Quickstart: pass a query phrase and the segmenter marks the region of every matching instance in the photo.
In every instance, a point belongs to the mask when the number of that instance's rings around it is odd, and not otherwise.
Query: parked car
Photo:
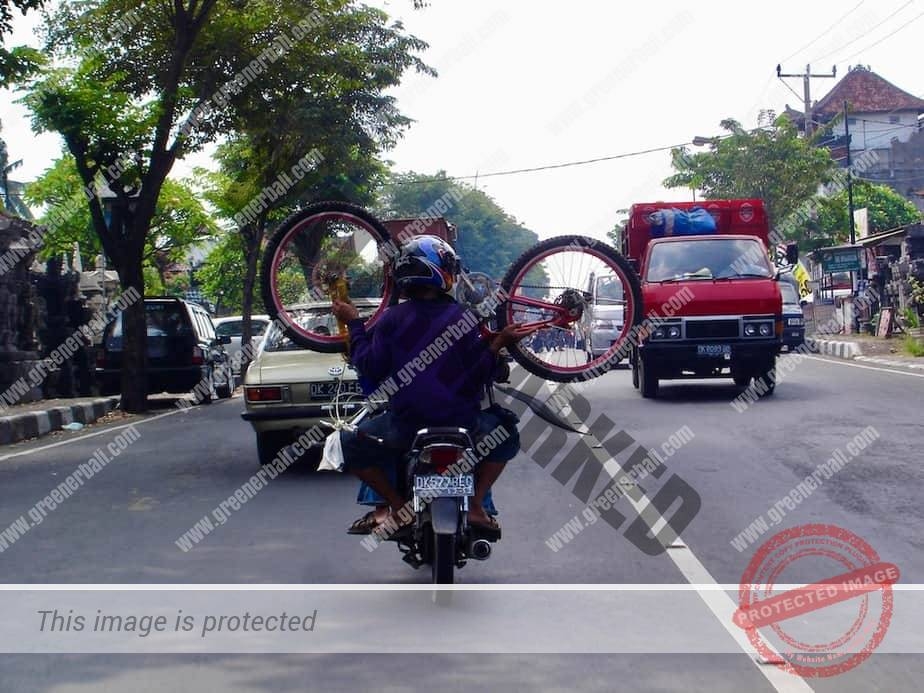
[[[202,307],[178,298],[144,298],[147,329],[146,356],[147,392],[187,393],[196,390],[202,403],[210,403],[214,397],[229,398],[233,389],[233,377],[224,346],[230,342],[229,338],[216,335],[210,316]],[[123,355],[122,313],[104,329],[102,344],[97,356],[96,375],[101,392],[111,394],[120,392]]]
[[[225,347],[232,367],[232,371],[237,378],[241,375],[241,359],[240,354],[242,346],[242,330],[243,320],[242,316],[231,316],[212,319],[216,333],[220,337],[227,336],[232,341]],[[251,315],[251,328],[252,344],[256,345],[270,323],[270,318],[266,315]]]
[[[625,302],[622,284],[615,276],[606,275],[591,278],[589,290],[590,296],[590,305],[583,318],[584,347],[588,361],[600,357],[608,350],[619,335],[623,328]]]
[[[268,464],[286,446],[322,420],[331,420],[337,415],[347,417],[357,412],[364,400],[356,371],[345,360],[342,354],[325,354],[302,348],[288,339],[276,323],[270,323],[244,377],[244,392],[245,410],[241,417],[250,423],[256,435],[260,464]],[[301,319],[314,325],[314,330],[325,326],[331,334],[338,329],[330,310],[330,303],[303,305]],[[371,313],[379,303],[376,299],[353,299],[361,314]],[[319,456],[320,447],[316,445],[313,452]]]
[[[788,281],[780,279],[779,285],[783,301],[782,311],[783,331],[782,343],[784,347],[791,351],[804,343],[805,323],[802,305],[799,298],[797,289]]]

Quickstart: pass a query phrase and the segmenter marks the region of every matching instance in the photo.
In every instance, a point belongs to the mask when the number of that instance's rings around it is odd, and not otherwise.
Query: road
[[[638,512],[625,497],[616,506],[628,519],[618,530],[592,516],[572,488],[555,478],[556,460],[544,467],[535,460],[547,453],[520,454],[502,478],[496,493],[505,534],[489,562],[469,564],[458,573],[465,584],[557,584],[684,585],[690,582],[738,585],[758,547],[779,531],[809,523],[833,524],[864,538],[882,558],[900,566],[902,583],[924,583],[924,555],[920,533],[924,481],[918,443],[924,377],[813,356],[796,365],[774,395],[738,411],[730,403],[741,391],[722,381],[668,382],[658,400],[643,400],[631,386],[628,370],[609,372],[584,390],[592,422],[602,413],[614,424],[594,430],[600,438],[622,430],[641,446],[661,452],[667,474],[640,483],[652,495],[676,474],[701,498],[701,507],[681,534],[685,547],[649,556],[624,536]],[[352,479],[295,468],[284,473],[184,552],[175,543],[247,481],[258,467],[252,432],[239,418],[240,398],[182,412],[168,410],[131,424],[136,434],[116,456],[0,554],[0,575],[4,583],[76,583],[425,584],[429,576],[402,563],[392,545],[368,552],[343,530],[358,515]],[[6,655],[0,658],[0,690],[62,692],[109,690],[352,690],[369,687],[406,691],[422,684],[452,691],[484,686],[526,690],[819,690],[913,690],[924,671],[920,655],[879,654],[837,677],[804,680],[781,671],[775,678],[732,645],[726,654],[682,654],[550,655],[428,655],[423,669],[419,658],[375,655]],[[125,422],[0,450],[0,530],[35,511],[35,504],[98,450],[129,430]],[[662,617],[610,624],[629,643],[638,632],[691,628],[731,635],[714,609],[698,601],[692,625]],[[866,430],[868,444],[811,493],[792,503],[781,503],[814,470]],[[529,643],[530,634],[511,625],[510,637]],[[568,433],[568,447],[579,437]]]

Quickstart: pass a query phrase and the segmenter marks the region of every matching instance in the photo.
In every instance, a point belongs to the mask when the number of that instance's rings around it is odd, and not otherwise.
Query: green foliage
[[[869,230],[871,234],[892,229],[921,220],[921,214],[912,203],[889,187],[864,181],[854,181],[852,186],[854,209],[868,208]],[[812,230],[822,238],[827,245],[848,242],[850,225],[849,216],[848,192],[844,190],[828,198],[819,198],[817,208],[817,223]]]
[[[203,265],[197,272],[196,276],[205,294],[212,299],[222,311],[227,310],[236,315],[243,311],[244,283],[246,267],[241,235],[235,233],[225,233],[207,256]],[[253,301],[253,311],[257,313],[265,313],[259,291],[252,293]]]
[[[86,196],[73,157],[65,156],[60,158],[35,181],[26,186],[24,197],[29,204],[45,207],[47,211],[39,221],[48,228],[43,240],[42,258],[72,251],[75,242],[79,242],[82,259],[87,262],[102,250],[99,237],[93,230]],[[182,261],[190,247],[215,235],[218,230],[214,221],[187,183],[168,179],[163,186],[151,224],[151,232],[146,239],[144,254],[145,265],[161,276],[171,263]],[[159,286],[145,287],[160,292],[165,287],[161,281]]]
[[[903,349],[908,354],[915,357],[920,357],[924,356],[924,343],[910,335],[906,335],[903,341]]]
[[[498,281],[517,257],[539,240],[537,234],[521,225],[498,205],[491,197],[469,185],[448,179],[443,170],[432,176],[409,173],[395,175],[387,186],[380,212],[384,218],[415,218],[444,205],[449,208],[442,215],[457,228],[458,237],[457,248],[466,267],[473,271],[484,272]]]
[[[609,243],[614,247],[621,252],[622,250],[623,237],[628,221],[628,209],[621,209],[617,211],[619,217],[611,230],[607,232],[607,238]]]
[[[918,328],[920,325],[920,318],[916,309],[908,307],[903,310],[902,314],[904,325],[910,328]]]
[[[4,46],[0,46],[0,87],[7,87],[12,83],[23,79],[43,65],[44,59],[40,52],[27,46],[19,46],[8,49]],[[43,0],[0,0],[0,38],[12,32],[13,10],[19,10],[24,16],[28,11],[40,8],[43,4]]]
[[[672,151],[672,165],[677,172],[663,182],[666,187],[680,187],[701,190],[705,199],[742,198],[763,198],[772,224],[780,224],[804,202],[815,195],[819,185],[827,181],[836,167],[827,149],[814,147],[800,135],[794,125],[785,116],[773,120],[769,126],[750,131],[744,130],[738,122],[728,119],[721,122],[721,127],[729,134],[713,140],[707,152],[691,153],[685,146]]]

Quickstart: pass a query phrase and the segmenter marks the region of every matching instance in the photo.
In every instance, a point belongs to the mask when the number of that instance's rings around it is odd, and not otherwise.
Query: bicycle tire
[[[280,251],[284,250],[295,233],[320,220],[341,218],[354,224],[369,234],[376,244],[379,252],[391,239],[385,226],[375,217],[360,206],[340,201],[322,201],[310,205],[294,213],[283,221],[268,240],[261,263],[261,293],[267,313],[271,319],[281,326],[287,337],[300,346],[319,352],[330,353],[345,352],[347,342],[340,334],[325,336],[307,331],[299,326],[283,304],[276,286],[276,272],[281,258]],[[368,328],[377,320],[396,294],[390,275],[386,271],[382,291],[381,304],[365,322]]]
[[[568,366],[556,366],[539,359],[523,340],[507,348],[514,360],[532,374],[547,380],[558,382],[571,382],[596,377],[608,371],[609,367],[625,356],[622,352],[626,350],[633,326],[640,321],[642,314],[641,288],[638,276],[626,260],[615,248],[598,240],[576,235],[566,235],[545,240],[528,249],[510,266],[501,283],[502,288],[508,298],[497,310],[498,329],[502,329],[514,321],[514,303],[509,300],[517,292],[522,279],[543,260],[560,251],[587,253],[604,263],[622,282],[625,302],[622,330],[610,348],[600,357]],[[585,287],[570,287],[583,292]]]

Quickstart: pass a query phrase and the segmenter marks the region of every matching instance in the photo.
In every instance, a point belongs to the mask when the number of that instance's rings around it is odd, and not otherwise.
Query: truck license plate
[[[702,344],[697,346],[697,355],[701,357],[723,357],[726,359],[730,359],[731,355],[731,345],[711,344]]]
[[[451,497],[474,496],[474,478],[472,474],[461,474],[459,475],[414,475],[414,493],[432,498],[437,497]]]

